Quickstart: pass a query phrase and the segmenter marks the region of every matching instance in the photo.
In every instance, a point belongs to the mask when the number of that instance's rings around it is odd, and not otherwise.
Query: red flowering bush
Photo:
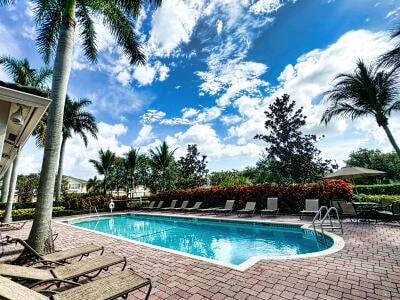
[[[325,180],[314,183],[306,184],[293,184],[288,186],[284,186],[276,184],[265,184],[249,186],[236,186],[220,187],[200,188],[184,190],[177,190],[166,192],[162,192],[151,195],[150,200],[158,201],[163,200],[165,205],[169,205],[173,199],[177,199],[179,206],[185,199],[190,201],[188,206],[192,206],[195,202],[199,201],[203,202],[202,207],[219,207],[225,205],[226,200],[231,199],[236,200],[234,209],[239,209],[244,208],[246,202],[257,202],[257,209],[265,208],[267,197],[278,197],[280,210],[284,212],[298,212],[304,208],[305,199],[310,198],[318,198],[320,201],[320,205],[329,205],[331,199],[341,199],[350,200],[352,197],[352,189],[350,184],[342,180]]]

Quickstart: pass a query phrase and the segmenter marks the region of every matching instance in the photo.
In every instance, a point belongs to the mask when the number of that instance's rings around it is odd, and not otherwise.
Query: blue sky
[[[164,0],[162,7],[155,11],[143,11],[136,24],[148,62],[145,66],[130,66],[118,49],[100,19],[96,20],[97,40],[99,59],[97,64],[90,64],[82,54],[77,34],[68,93],[73,99],[88,98],[94,103],[88,108],[95,116],[99,127],[98,140],[90,140],[86,149],[79,137],[74,137],[67,142],[64,174],[86,179],[98,174],[88,160],[96,157],[100,148],[112,150],[121,156],[133,146],[144,153],[166,141],[172,150],[177,148],[176,157],[186,155],[187,144],[197,144],[200,153],[206,155],[210,171],[241,169],[255,164],[267,144],[253,138],[256,134],[264,133],[265,111],[272,101],[286,92],[301,107],[308,120],[303,132],[326,136],[317,144],[324,158],[336,160],[340,164],[357,148],[379,149],[384,152],[393,151],[382,129],[378,127],[372,117],[353,122],[342,120],[334,121],[327,126],[320,124],[321,115],[326,107],[322,101],[324,92],[332,87],[332,79],[339,73],[352,71],[358,58],[370,61],[393,47],[394,41],[389,40],[390,32],[400,21],[400,2],[392,0],[379,1],[361,0],[263,0],[257,1],[207,0]],[[32,20],[32,6],[29,1],[21,1],[14,7],[0,8],[0,55],[9,55],[16,58],[28,58],[33,68],[44,66],[35,46],[35,26]],[[43,152],[30,139],[22,151],[19,170],[25,174],[40,171]],[[393,114],[388,123],[395,137],[400,141],[400,129],[399,114]],[[8,76],[0,69],[0,80],[9,81]]]

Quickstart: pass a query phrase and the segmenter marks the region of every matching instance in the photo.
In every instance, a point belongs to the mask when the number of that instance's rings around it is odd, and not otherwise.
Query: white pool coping
[[[343,249],[345,245],[344,239],[340,236],[331,232],[324,231],[324,234],[332,238],[333,244],[330,248],[320,251],[303,254],[276,256],[254,256],[248,259],[244,262],[238,265],[228,263],[183,252],[138,241],[114,235],[80,227],[79,227],[69,223],[79,221],[88,220],[95,218],[94,216],[90,217],[86,216],[78,216],[73,218],[61,221],[55,221],[58,223],[80,229],[106,236],[122,240],[143,246],[191,258],[234,269],[243,272],[261,260],[280,260],[313,258],[332,254]],[[254,223],[262,223],[300,226],[302,229],[314,231],[310,224],[290,222],[275,222],[260,220],[253,220],[245,219],[247,220],[227,218],[220,219],[204,216],[195,216],[167,214],[166,213],[160,214],[151,214],[136,212],[126,212],[128,213],[100,214],[99,217],[103,218],[103,217],[127,214],[143,215],[148,216],[183,218],[202,219],[204,220],[237,222]]]

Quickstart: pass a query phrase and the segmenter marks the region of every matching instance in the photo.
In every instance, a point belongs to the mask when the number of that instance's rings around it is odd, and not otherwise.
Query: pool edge
[[[77,216],[72,218],[61,220],[53,220],[57,223],[106,236],[122,240],[143,246],[195,259],[233,269],[241,272],[245,271],[260,261],[265,260],[285,260],[313,258],[332,254],[343,249],[345,245],[344,239],[340,236],[334,233],[324,231],[324,234],[328,236],[332,239],[333,243],[331,247],[327,249],[315,252],[305,254],[301,254],[280,256],[254,256],[239,265],[232,264],[179,251],[150,244],[110,234],[75,226],[69,223],[73,221],[87,219],[92,219],[95,217],[85,215],[87,216]],[[215,221],[217,219],[209,216],[202,216],[194,215],[194,216],[167,214],[153,214],[138,212],[122,212],[120,213],[107,213],[98,215],[101,217],[105,217],[113,215],[133,214],[150,216],[158,216],[182,218],[188,218],[207,219]],[[304,230],[312,230],[309,224],[290,222],[278,222],[259,220],[224,218],[221,221],[246,222],[292,225],[299,226]]]

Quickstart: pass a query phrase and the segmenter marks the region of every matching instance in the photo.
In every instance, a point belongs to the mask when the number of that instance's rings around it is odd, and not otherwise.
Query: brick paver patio
[[[294,299],[400,299],[400,225],[396,223],[352,223],[347,221],[343,222],[345,246],[341,251],[329,255],[313,258],[282,260],[265,260],[257,263],[243,272],[204,261],[140,245],[124,240],[90,232],[53,221],[54,232],[60,233],[55,243],[57,249],[64,249],[90,242],[104,245],[107,250],[128,257],[128,267],[133,268],[140,275],[151,278],[153,285],[150,299]],[[23,229],[9,233],[22,238],[28,235],[31,223],[28,223]],[[299,222],[298,217],[278,217],[269,220],[287,222]],[[130,294],[128,299],[144,299],[145,289]],[[6,251],[17,250],[16,246],[7,246]],[[4,256],[2,261],[10,257]],[[301,222],[308,223],[309,219]]]

